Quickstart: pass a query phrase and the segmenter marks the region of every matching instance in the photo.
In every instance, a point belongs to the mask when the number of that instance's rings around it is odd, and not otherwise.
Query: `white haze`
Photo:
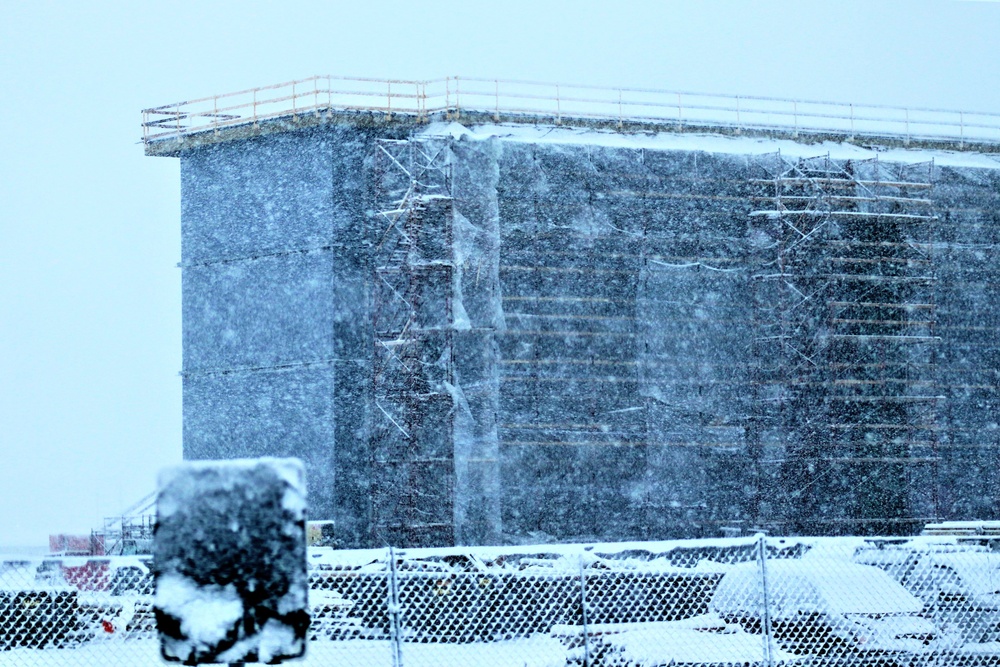
[[[396,78],[431,78],[450,74],[992,111],[1000,111],[999,5],[992,2],[867,1],[863,2],[549,2],[541,1],[412,3],[385,0],[374,3],[175,2],[171,3],[67,2],[6,3],[0,28],[0,370],[0,545],[42,545],[52,532],[86,532],[152,490],[157,469],[181,459],[180,367],[179,170],[176,159],[145,158],[138,143],[140,108],[323,73]]]

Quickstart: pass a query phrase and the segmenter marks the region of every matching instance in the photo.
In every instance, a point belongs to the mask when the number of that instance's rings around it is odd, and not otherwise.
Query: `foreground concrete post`
[[[304,655],[308,625],[305,516],[306,504],[303,465],[298,459],[266,459],[190,462],[166,470],[160,473],[154,548],[156,585],[155,614],[164,659],[186,664],[263,662],[273,664]]]

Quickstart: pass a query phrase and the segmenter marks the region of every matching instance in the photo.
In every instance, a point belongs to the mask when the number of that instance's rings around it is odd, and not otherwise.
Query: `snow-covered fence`
[[[311,549],[309,554],[311,625],[305,665],[418,666],[550,666],[785,665],[982,665],[1000,663],[1000,558],[987,541],[937,537],[902,540],[861,538],[755,538],[599,545],[552,545],[525,547],[342,551]],[[161,665],[152,613],[153,587],[148,556],[107,558],[0,559],[0,666]]]
[[[431,118],[459,119],[473,113],[486,120],[567,123],[586,121],[622,128],[650,125],[683,129],[724,128],[738,132],[744,130],[778,130],[807,133],[830,133],[847,137],[876,136],[961,143],[1000,141],[1000,114],[932,108],[869,105],[766,97],[711,94],[654,89],[620,88],[461,77],[456,76],[424,81],[316,76],[304,79],[149,108],[142,111],[143,139],[146,143],[241,125],[254,125],[278,118],[307,118],[335,112],[369,112],[391,118],[397,114],[425,121]]]

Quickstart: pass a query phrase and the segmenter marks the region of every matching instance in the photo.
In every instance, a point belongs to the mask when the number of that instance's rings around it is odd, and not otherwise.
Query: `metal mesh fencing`
[[[986,539],[757,538],[604,545],[555,545],[528,547],[342,551],[313,547],[309,556],[312,622],[304,665],[531,667],[714,665],[719,666],[833,665],[839,666],[1000,665],[1000,556]],[[161,664],[152,607],[155,593],[150,559],[138,557],[0,559],[0,665],[16,667]]]

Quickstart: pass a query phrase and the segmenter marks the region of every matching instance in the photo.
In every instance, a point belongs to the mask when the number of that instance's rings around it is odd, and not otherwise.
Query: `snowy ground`
[[[450,665],[462,667],[563,667],[566,663],[566,648],[556,639],[542,636],[535,638],[492,643],[466,644],[403,644],[403,663],[408,667],[444,667]],[[159,656],[159,643],[155,640],[129,641],[96,643],[72,649],[48,649],[42,650],[20,649],[0,653],[0,665],[15,667],[84,667],[112,665],[139,667],[178,663],[165,663]],[[345,641],[341,642],[309,642],[306,658],[286,663],[303,667],[317,667],[330,665],[388,667],[393,664],[390,642],[386,641]]]
[[[309,562],[316,579],[311,602],[326,611],[313,621],[343,640],[309,641],[307,657],[289,664],[430,667],[560,667],[583,659],[585,643],[591,656],[633,665],[758,664],[765,650],[761,636],[732,621],[733,616],[756,617],[763,606],[763,567],[749,547],[765,546],[770,618],[787,621],[818,614],[839,628],[852,651],[888,650],[902,653],[916,665],[1000,665],[1000,559],[984,545],[961,543],[954,537],[920,537],[901,542],[855,538],[750,538],[680,542],[402,550],[338,551],[314,548]],[[99,632],[80,648],[0,651],[0,667],[74,667],[163,664],[155,635],[145,634],[138,638]],[[403,641],[398,657],[384,633],[389,573],[399,582],[402,629],[406,638],[485,637],[535,634],[529,638],[492,642],[460,643]],[[35,572],[28,561],[27,572],[11,567],[7,578],[21,572],[21,579],[7,586],[13,590],[49,585],[31,578],[39,574],[53,575],[51,568]],[[125,595],[84,590],[79,600],[96,608],[104,598],[109,609],[124,603]],[[825,655],[829,632],[789,638],[804,644],[804,653]],[[584,593],[591,613],[584,631],[579,615],[565,610]],[[790,664],[801,659],[787,646],[775,646],[770,650],[775,663]],[[115,561],[119,571],[136,568],[136,559]],[[365,631],[379,639],[359,639],[347,630]],[[953,596],[950,606],[938,606],[944,591]],[[823,664],[823,658],[806,657],[807,664]],[[658,612],[649,606],[649,600],[659,600]],[[703,581],[704,588],[692,587],[691,581]],[[832,665],[845,656],[828,656]]]

